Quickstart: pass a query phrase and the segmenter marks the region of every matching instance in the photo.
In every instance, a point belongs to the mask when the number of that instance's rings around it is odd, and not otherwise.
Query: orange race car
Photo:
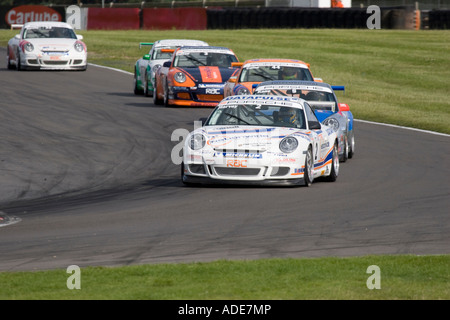
[[[232,50],[224,47],[202,46],[186,46],[174,50],[171,60],[166,62],[156,71],[155,78],[155,85],[153,98],[155,104],[186,106],[200,106],[204,107],[215,106],[223,99],[223,92],[224,84],[235,71],[237,67],[232,67],[232,62],[238,62],[238,59]]]
[[[233,73],[233,74],[225,84],[224,91],[224,95],[225,97],[233,95],[252,94],[254,86],[262,82],[276,80],[304,80],[321,82],[321,78],[314,78],[307,63],[299,60],[287,59],[251,59],[253,60],[248,60],[243,63],[233,63],[233,66],[241,67]]]

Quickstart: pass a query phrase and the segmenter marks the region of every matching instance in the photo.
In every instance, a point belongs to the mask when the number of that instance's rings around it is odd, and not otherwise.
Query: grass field
[[[204,40],[213,45],[231,47],[242,61],[254,58],[293,58],[309,62],[314,75],[333,85],[346,85],[345,94],[339,94],[340,100],[349,104],[355,118],[407,126],[450,134],[450,31],[289,29],[271,30],[199,31],[79,31],[85,38],[89,53],[89,62],[133,72],[134,62],[147,52],[148,48],[139,49],[139,42],[147,42],[167,38],[187,38]],[[130,266],[118,268],[90,267],[81,269],[81,290],[69,290],[65,284],[69,274],[64,270],[25,272],[0,272],[0,299],[353,299],[450,299],[450,255],[437,256],[373,256],[350,258],[290,259],[276,259],[252,261],[220,261],[205,263]],[[371,275],[365,272],[370,265],[378,265],[381,271],[381,289],[367,289],[366,281]],[[0,30],[0,46],[6,46],[7,40],[16,34],[16,30]],[[129,83],[124,85],[132,92],[132,76]]]
[[[68,289],[67,280],[72,274],[62,270],[27,272],[0,272],[0,299],[31,299],[124,300],[287,300],[319,299],[338,300],[366,300],[395,299],[403,300],[422,299],[427,300],[450,299],[450,256],[420,256],[402,255],[400,256],[371,256],[351,258],[283,259],[267,259],[252,261],[218,261],[206,263],[172,264],[129,266],[116,268],[94,267],[82,268],[79,277],[80,289]],[[379,281],[372,279],[373,271],[367,272],[369,266],[379,266]],[[367,281],[371,285],[379,284],[379,288],[368,289]]]

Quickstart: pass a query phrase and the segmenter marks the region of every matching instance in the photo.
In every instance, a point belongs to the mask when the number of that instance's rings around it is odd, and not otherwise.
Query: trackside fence
[[[288,7],[211,7],[201,8],[197,7],[175,8],[147,8],[143,7],[133,8],[97,8],[85,7],[82,11],[86,16],[87,23],[84,29],[115,29],[119,30],[126,29],[185,29],[189,30],[212,29],[304,28],[367,28],[367,21],[372,13],[367,13],[367,8],[332,8]],[[450,29],[450,10],[417,10],[411,6],[401,7],[381,7],[381,29]],[[0,28],[5,29],[10,27],[6,20],[6,15],[14,7],[8,6],[0,6],[0,24]],[[59,6],[53,5],[52,9],[58,11],[65,20],[66,6]]]

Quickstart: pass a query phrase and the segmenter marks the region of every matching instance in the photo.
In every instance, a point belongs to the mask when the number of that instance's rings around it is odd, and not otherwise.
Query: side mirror
[[[338,104],[339,110],[340,111],[350,111],[350,107],[346,104],[344,103],[340,103]]]
[[[150,55],[149,54],[145,54],[143,57],[143,60],[150,60]]]
[[[323,80],[322,78],[314,78],[314,81],[317,82],[321,82],[322,84]]]
[[[228,81],[228,82],[235,83],[237,82],[237,78],[235,77],[230,77]]]
[[[239,67],[243,66],[244,63],[242,62],[232,62],[231,65],[231,67]]]
[[[84,39],[83,35],[76,35],[78,40],[83,40]]]
[[[321,129],[321,125],[320,122],[316,121],[308,121],[308,125],[310,130],[312,130]]]
[[[171,61],[170,60],[163,63],[163,67],[165,67],[170,68],[171,66]]]
[[[16,34],[14,37],[14,38],[19,39],[20,39],[20,34]]]

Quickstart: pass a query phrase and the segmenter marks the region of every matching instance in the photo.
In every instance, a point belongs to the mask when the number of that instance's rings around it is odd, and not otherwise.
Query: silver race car
[[[216,107],[201,127],[196,129],[186,137],[183,149],[183,161],[181,167],[181,178],[184,183],[216,183],[276,185],[301,185],[310,186],[315,178],[324,177],[331,181],[335,181],[339,173],[338,142],[335,129],[320,123],[306,100],[292,97],[253,95],[235,95],[223,99]]]

